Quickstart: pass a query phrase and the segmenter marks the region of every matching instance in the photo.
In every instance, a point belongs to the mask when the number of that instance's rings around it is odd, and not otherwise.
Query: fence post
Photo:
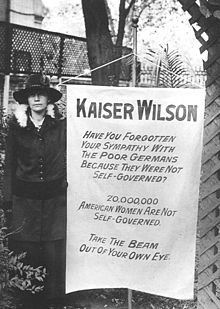
[[[8,112],[8,104],[9,98],[10,82],[10,74],[5,74],[4,78],[4,82],[3,97],[3,112],[6,116]]]
[[[7,53],[5,67],[4,71],[5,71],[4,79],[3,98],[3,103],[2,105],[3,109],[3,113],[6,114],[8,113],[8,103],[9,99],[10,81],[10,64],[12,49],[12,30],[11,26],[9,22],[7,22],[5,26],[6,28],[6,48],[8,52]]]
[[[61,36],[60,45],[59,57],[58,62],[58,77],[59,79],[62,75],[62,72],[63,58],[64,42],[64,36]]]

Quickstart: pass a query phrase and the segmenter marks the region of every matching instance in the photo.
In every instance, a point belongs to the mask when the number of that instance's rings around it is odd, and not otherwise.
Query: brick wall
[[[7,1],[5,0],[0,0],[0,21],[6,21],[7,19]]]

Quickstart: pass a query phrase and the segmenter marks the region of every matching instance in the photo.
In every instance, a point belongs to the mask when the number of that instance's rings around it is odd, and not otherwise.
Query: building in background
[[[29,27],[37,28],[41,28],[42,24],[42,21],[44,17],[46,12],[46,8],[43,4],[42,0],[0,0],[0,21],[7,21],[11,23],[12,23]]]
[[[24,78],[23,74],[17,74],[10,69],[4,69],[5,67],[13,66],[16,72],[17,66],[22,66],[22,71],[30,71],[31,74],[32,63],[38,61],[31,57],[31,53],[32,45],[24,42],[30,42],[30,36],[25,32],[25,28],[29,29],[33,28],[38,29],[42,29],[42,22],[47,10],[44,5],[42,0],[0,0],[0,22],[1,32],[0,39],[1,43],[0,50],[1,55],[0,74],[0,105],[7,114],[9,102],[13,102],[12,93],[24,82]],[[12,24],[23,26],[23,31],[11,27],[6,26]],[[31,38],[36,42],[36,45],[42,45],[38,37]],[[12,52],[11,48],[12,40],[14,45],[15,39],[17,43]],[[39,53],[41,53],[41,49],[39,47]]]

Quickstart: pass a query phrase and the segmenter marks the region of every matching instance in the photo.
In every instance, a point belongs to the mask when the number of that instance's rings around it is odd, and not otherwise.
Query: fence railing
[[[33,28],[12,24],[4,22],[0,22],[0,73],[7,74],[11,73],[18,74],[22,74],[38,73],[42,71],[49,75],[54,75],[60,77],[72,77],[80,75],[85,71],[89,69],[89,63],[87,53],[87,48],[86,39],[79,37]],[[156,86],[155,76],[153,72],[153,67],[147,65],[142,63],[138,81],[140,86],[152,87]],[[121,80],[127,81],[131,81],[132,71],[132,57],[127,57],[122,62]],[[205,72],[200,69],[196,71],[193,76],[184,76],[190,83],[204,86],[205,82]],[[123,55],[131,53],[131,49],[127,48],[123,48]]]
[[[206,77],[206,73],[203,69],[202,67],[195,67],[192,71],[187,73],[181,74],[181,78],[189,85],[191,85],[191,87],[199,88],[200,87],[205,87]],[[150,65],[151,66],[144,64],[141,65],[140,78],[140,85],[146,85],[149,87],[155,87],[157,86],[156,81],[155,67]]]
[[[0,51],[1,55],[0,60],[0,73],[8,74],[13,73],[17,74],[24,73],[22,74],[38,73],[42,71],[49,75],[55,75],[60,77],[81,75],[84,71],[89,69],[89,63],[87,55],[87,48],[86,39],[79,37],[33,28],[2,22],[0,22]],[[122,61],[122,71],[121,76],[122,80],[126,80],[130,79],[130,70],[131,64],[126,61]],[[123,48],[122,52],[124,56],[132,51],[128,48]]]
[[[7,74],[10,73],[25,73],[23,74],[37,73],[43,70],[49,75],[66,76],[75,76],[83,72],[84,70],[89,68],[87,54],[86,39],[82,38],[38,29],[34,28],[30,28],[18,25],[0,22],[0,51],[1,55],[0,60],[0,72]]]

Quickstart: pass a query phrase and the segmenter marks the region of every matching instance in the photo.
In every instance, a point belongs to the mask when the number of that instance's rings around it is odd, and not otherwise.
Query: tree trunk
[[[104,0],[82,0],[82,5],[85,23],[87,42],[89,64],[92,71],[92,83],[95,85],[112,85],[112,81],[114,78],[114,65],[109,65],[99,69],[95,70],[98,67],[106,64],[114,59],[114,47],[109,29],[108,18]]]
[[[89,64],[92,71],[92,84],[99,85],[118,86],[121,73],[121,61],[119,60],[112,63],[112,64],[96,70],[93,70],[96,68],[117,59],[120,59],[123,53],[123,47],[122,47],[125,29],[125,22],[130,10],[134,4],[136,0],[131,0],[128,8],[125,8],[125,0],[120,0],[118,34],[114,45],[109,28],[108,15],[106,4],[106,0],[82,0],[82,5],[86,30],[87,44]]]

